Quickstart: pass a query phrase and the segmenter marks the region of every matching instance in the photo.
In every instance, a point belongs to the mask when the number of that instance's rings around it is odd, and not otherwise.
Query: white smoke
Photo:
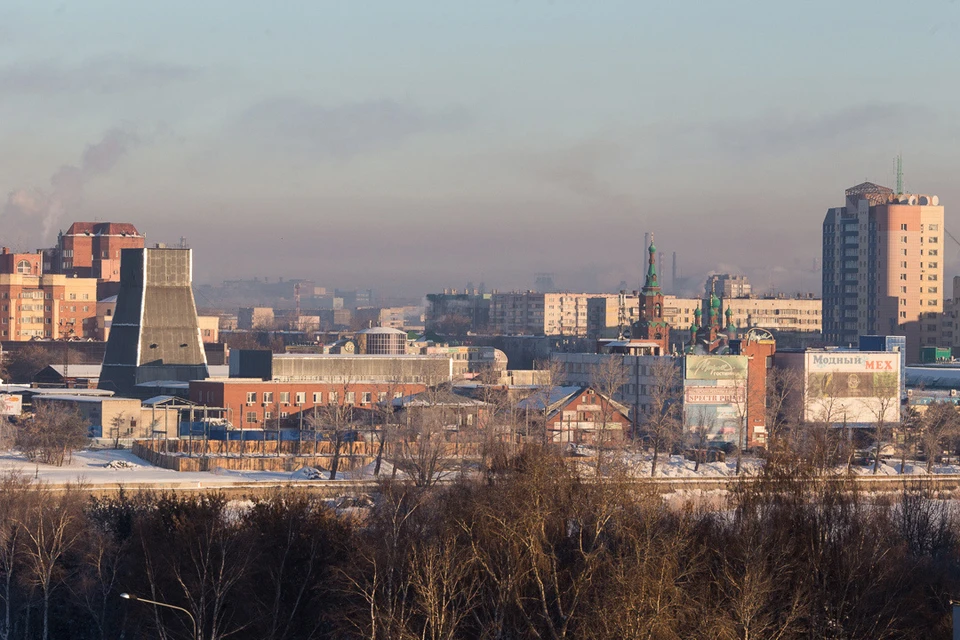
[[[19,244],[48,242],[53,231],[67,214],[76,213],[81,206],[86,185],[94,178],[110,171],[125,154],[140,141],[135,133],[119,128],[114,128],[107,131],[99,142],[87,145],[77,165],[63,165],[50,177],[50,186],[17,189],[9,193],[0,217],[9,237],[17,239]],[[30,245],[19,248],[27,249]]]

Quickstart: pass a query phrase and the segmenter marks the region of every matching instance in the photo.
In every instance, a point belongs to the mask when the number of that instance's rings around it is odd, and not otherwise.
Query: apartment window
[[[70,293],[68,299],[71,300],[76,300],[77,298],[77,294],[75,293]]]
[[[905,286],[901,286],[900,289],[901,293],[907,293],[907,287]]]
[[[299,405],[305,404],[306,393],[304,392],[296,392],[295,398],[295,402]]]
[[[907,256],[908,254],[908,250],[904,248],[905,249],[901,249],[901,255],[903,256]]]
[[[927,293],[932,293],[934,294],[938,292],[938,287],[928,287]]]
[[[907,224],[903,223],[905,224],[901,224],[901,230],[903,231],[907,231]]]
[[[263,402],[267,404],[273,403],[274,399],[274,394],[271,390],[270,392],[264,392],[263,395]]]
[[[403,393],[399,391],[398,391],[394,393],[394,399],[400,399],[403,397]]]
[[[313,403],[316,404],[321,404],[323,400],[323,393],[321,392],[314,392],[313,395]]]
[[[380,391],[382,392],[378,392],[378,402],[383,404],[386,400],[387,395],[386,392]]]
[[[280,418],[287,418],[289,414],[287,413],[289,412],[281,411],[280,414]]]
[[[85,293],[83,294],[82,295],[82,299],[85,300],[89,300],[89,294]]]
[[[908,237],[906,236],[901,236],[901,242],[903,243],[907,243],[908,241]]]
[[[257,414],[254,412],[247,412],[246,415],[246,422],[252,424],[257,423]]]
[[[928,263],[928,268],[934,269],[938,268],[938,262],[932,262]]]
[[[334,391],[328,392],[328,404],[332,405],[336,405],[338,402],[338,392]]]
[[[936,299],[930,299],[927,301],[927,305],[930,306],[937,306],[938,302]]]
[[[361,395],[361,404],[370,404],[371,400],[371,393],[369,392],[362,392]]]
[[[937,237],[932,237],[928,238],[928,243],[933,244],[939,243],[938,242],[939,238]]]
[[[345,393],[345,398],[344,403],[351,405],[355,404],[355,392],[351,391]]]
[[[932,256],[937,256],[938,254],[938,250],[936,249],[931,249],[927,251],[927,255]]]
[[[289,404],[290,400],[290,393],[285,391],[279,393],[280,402],[283,404]]]
[[[899,312],[899,316],[901,319],[905,319],[906,317],[906,313],[905,311],[901,311]]]
[[[273,416],[272,412],[270,411],[265,411],[264,414],[264,420],[270,420]]]
[[[17,265],[17,273],[22,274],[31,274],[32,268],[30,262],[26,260],[20,260]]]
[[[246,396],[247,398],[247,403],[250,404],[256,403],[257,399],[257,393],[255,392],[247,392]]]
[[[902,261],[901,264],[901,268],[907,268],[907,266],[908,266],[906,261]]]
[[[937,224],[930,224],[928,228],[929,228],[930,231],[938,231],[939,229],[939,225]]]
[[[900,274],[900,279],[903,280],[907,280],[907,274]]]
[[[938,275],[936,274],[929,274],[926,278],[930,281],[937,281],[938,279]]]

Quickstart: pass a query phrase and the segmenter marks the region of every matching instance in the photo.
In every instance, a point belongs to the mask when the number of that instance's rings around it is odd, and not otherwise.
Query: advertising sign
[[[684,389],[684,404],[701,405],[735,404],[746,402],[745,386],[741,385],[730,384],[726,385],[686,385]]]
[[[0,394],[0,415],[9,416],[19,416],[22,412],[22,396],[18,395],[14,395]]]
[[[901,369],[901,354],[894,352],[809,352],[805,354],[805,377],[806,407],[805,416],[808,421],[842,423],[852,426],[865,426],[875,424],[880,418],[889,423],[899,420]]]
[[[716,441],[736,442],[741,422],[745,419],[747,388],[747,368],[748,358],[744,356],[716,355],[689,355],[685,357],[684,374],[684,427],[689,431],[705,434],[709,440]]]
[[[704,356],[688,355],[685,359],[684,376],[686,380],[746,380],[748,358],[744,356],[716,355],[708,355]]]

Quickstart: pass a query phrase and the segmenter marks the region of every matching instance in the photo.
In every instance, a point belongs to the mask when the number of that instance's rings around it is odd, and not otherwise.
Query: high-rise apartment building
[[[64,275],[43,273],[40,254],[16,254],[3,247],[0,251],[0,340],[24,341],[38,339],[75,339],[96,337],[96,280],[85,278],[69,278]]]
[[[708,299],[711,294],[723,299],[749,297],[752,292],[752,287],[746,275],[720,274],[713,274],[708,277],[705,286],[705,294]]]
[[[895,193],[892,189],[867,182],[845,190],[845,206],[829,209],[823,221],[823,332],[828,342],[840,345],[857,344],[860,335],[902,335],[906,337],[907,362],[918,361],[920,346],[936,345],[939,337],[944,283],[943,266],[944,212],[937,196]]]
[[[95,278],[103,282],[119,282],[120,275],[121,250],[129,248],[143,249],[145,239],[132,224],[126,223],[98,222],[74,222],[66,232],[58,234],[57,247],[44,251],[44,273],[61,274],[71,277]]]

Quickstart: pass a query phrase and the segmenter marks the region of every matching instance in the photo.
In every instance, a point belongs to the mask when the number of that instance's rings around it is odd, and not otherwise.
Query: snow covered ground
[[[29,462],[20,452],[0,452],[0,473],[13,470],[45,482],[56,484],[81,481],[94,486],[152,486],[160,488],[212,488],[252,483],[276,483],[308,484],[329,479],[328,469],[304,468],[294,472],[214,470],[209,472],[178,472],[150,465],[127,450],[100,449],[80,451],[74,454],[70,463],[60,467]],[[703,463],[694,471],[695,463],[680,456],[661,456],[658,460],[656,478],[716,478],[736,476],[736,461],[731,458],[724,462]],[[651,462],[648,455],[628,454],[621,460],[631,475],[638,478],[649,477]],[[355,470],[339,470],[337,481],[374,480],[374,463]],[[900,474],[900,462],[891,460],[880,465],[877,474],[891,476]],[[746,457],[742,461],[743,474],[754,475],[763,464],[759,459]],[[390,462],[382,461],[380,478],[402,478],[404,474],[394,469]],[[926,475],[925,463],[908,461],[905,467],[905,474]],[[933,468],[934,474],[960,474],[960,465],[938,465]],[[584,457],[579,460],[583,474],[592,476],[594,460]],[[864,475],[872,474],[872,466],[853,466],[853,472]],[[838,472],[844,473],[846,468],[838,468]]]
[[[149,485],[161,488],[218,487],[257,482],[282,483],[308,483],[312,480],[301,472],[241,471],[218,469],[208,472],[180,472],[153,466],[126,450],[103,449],[78,451],[74,454],[70,463],[60,467],[30,462],[21,453],[8,451],[0,453],[0,473],[16,470],[25,475],[48,483],[57,484],[80,481],[95,486],[124,484],[128,486]],[[349,480],[373,479],[372,464],[367,467],[353,472],[338,473],[338,479]],[[380,473],[391,474],[392,468],[385,462]]]

